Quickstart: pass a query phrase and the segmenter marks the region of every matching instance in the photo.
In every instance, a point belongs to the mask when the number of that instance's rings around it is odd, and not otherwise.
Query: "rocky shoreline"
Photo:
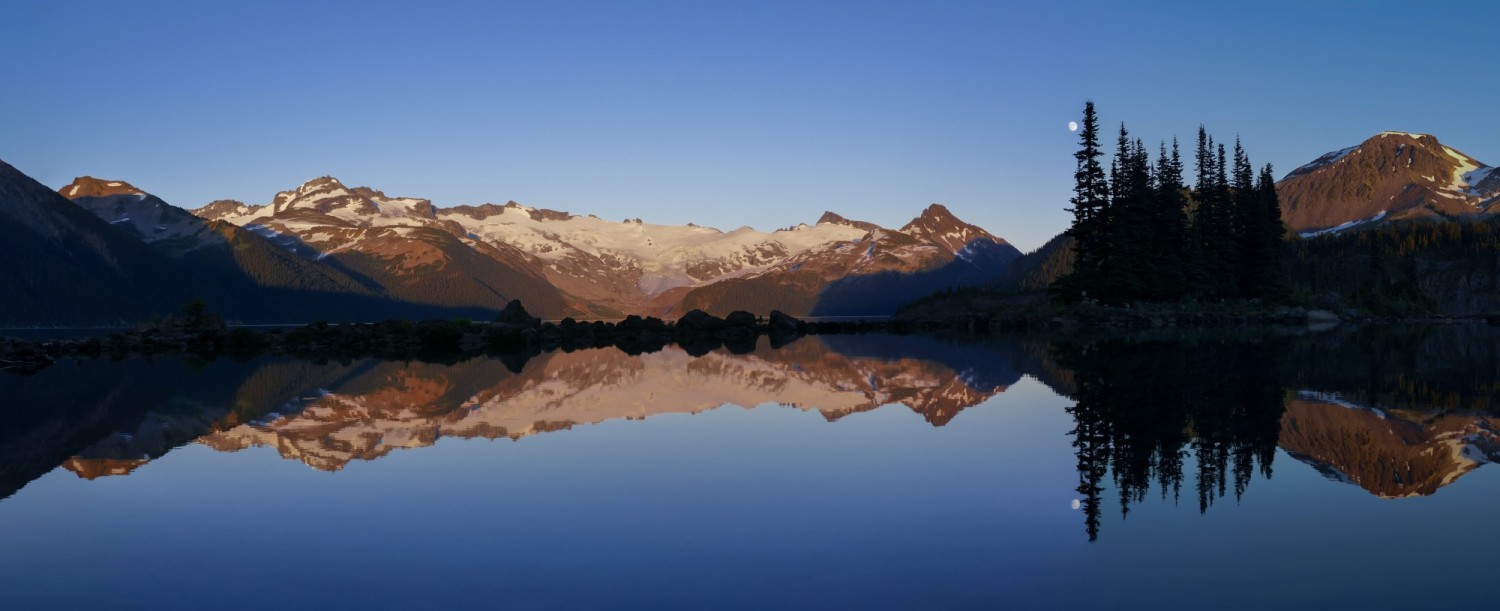
[[[123,358],[177,354],[205,357],[248,358],[264,354],[288,355],[317,360],[365,357],[451,362],[482,354],[520,361],[545,351],[615,346],[630,355],[656,351],[675,343],[691,354],[700,355],[722,347],[738,353],[753,351],[760,336],[767,336],[775,347],[809,334],[937,331],[953,325],[912,321],[804,321],[775,310],[764,318],[741,310],[720,318],[695,309],[672,322],[653,317],[630,316],[617,322],[563,320],[558,322],[544,321],[528,313],[519,301],[512,301],[495,321],[433,320],[419,322],[394,320],[370,324],[330,324],[320,321],[299,328],[261,330],[228,327],[209,313],[170,318],[129,331],[101,337],[36,342],[0,337],[0,371],[25,374],[37,372],[62,359]]]
[[[1500,313],[1477,315],[1448,315],[1433,313],[1382,315],[1347,307],[1338,300],[1325,298],[1314,305],[1285,305],[1261,301],[1233,300],[1211,303],[1143,303],[1115,306],[1094,303],[1058,304],[1050,302],[1042,295],[1009,295],[980,292],[946,294],[937,299],[921,300],[897,314],[898,318],[924,324],[942,322],[949,326],[1024,329],[1155,328],[1260,325],[1304,325],[1417,323],[1421,324],[1482,323],[1500,324]]]
[[[369,357],[451,363],[481,354],[513,361],[517,370],[525,360],[544,351],[615,347],[631,355],[657,351],[674,344],[697,356],[723,347],[738,354],[753,351],[759,338],[765,335],[776,348],[805,335],[874,333],[950,333],[980,335],[1003,330],[1062,332],[1109,330],[1273,326],[1324,326],[1342,323],[1500,323],[1500,316],[1395,318],[1360,317],[1347,312],[1285,307],[1203,309],[1169,305],[1112,307],[1084,304],[1061,309],[1025,307],[935,316],[930,312],[909,313],[891,319],[848,321],[805,321],[775,310],[765,317],[738,310],[722,318],[694,309],[673,322],[653,317],[630,316],[618,322],[564,320],[550,323],[529,314],[519,301],[512,301],[495,321],[437,320],[419,321],[393,320],[370,324],[330,324],[320,321],[299,328],[261,330],[228,327],[210,313],[173,317],[111,336],[38,342],[0,337],[0,371],[24,374],[35,373],[62,359],[123,358],[177,354],[207,358],[246,358],[269,354],[320,360]]]

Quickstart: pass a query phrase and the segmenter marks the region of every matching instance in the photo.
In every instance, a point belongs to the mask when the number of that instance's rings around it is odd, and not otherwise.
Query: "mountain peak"
[[[300,191],[310,191],[323,188],[334,187],[344,187],[344,184],[338,179],[330,175],[324,175],[304,182],[298,189]]]
[[[1389,137],[1400,137],[1409,138],[1415,140],[1420,140],[1426,138],[1430,138],[1436,141],[1435,137],[1429,134],[1423,134],[1395,131],[1381,131],[1365,141],[1367,142],[1376,138]]]
[[[902,232],[916,235],[921,234],[936,234],[945,233],[955,229],[972,226],[960,220],[941,204],[934,203],[925,208],[920,214],[901,229]]]
[[[922,212],[919,218],[931,218],[936,220],[945,217],[953,217],[952,213],[944,206],[938,203],[932,203]]]
[[[90,176],[82,176],[76,178],[68,185],[57,191],[66,198],[75,199],[83,197],[106,197],[116,195],[145,195],[145,192],[124,181],[113,181],[95,178]]]
[[[830,211],[825,211],[815,224],[831,224],[849,226],[867,231],[873,231],[880,228],[875,224],[871,222],[852,220]]]
[[[955,252],[965,247],[971,241],[982,238],[986,238],[997,243],[1005,242],[974,225],[966,223],[955,216],[943,205],[935,203],[923,210],[921,214],[900,229],[901,233],[938,243]]]
[[[1500,197],[1500,180],[1490,167],[1442,143],[1433,135],[1388,131],[1376,134],[1357,145],[1328,153],[1296,169],[1277,183],[1286,224],[1306,237],[1384,221],[1420,217],[1454,218],[1490,212]]]
[[[358,195],[335,177],[324,175],[307,181],[292,190],[279,192],[272,201],[272,212],[278,214],[293,209],[307,209],[325,213],[341,208],[352,210],[359,214],[375,213],[375,207],[368,198]]]

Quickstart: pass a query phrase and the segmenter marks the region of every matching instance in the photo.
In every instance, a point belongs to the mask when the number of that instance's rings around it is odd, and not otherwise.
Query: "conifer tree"
[[[1110,258],[1106,263],[1101,291],[1101,299],[1112,302],[1125,302],[1147,298],[1151,272],[1149,247],[1151,242],[1149,165],[1145,163],[1144,151],[1138,140],[1131,140],[1126,127],[1122,122],[1117,141],[1117,150],[1112,169],[1110,216],[1107,229],[1110,242]]]
[[[1191,261],[1187,246],[1188,232],[1186,217],[1187,200],[1184,191],[1181,160],[1177,141],[1174,137],[1170,157],[1163,141],[1160,145],[1155,173],[1155,190],[1153,200],[1153,229],[1154,243],[1151,250],[1155,260],[1156,275],[1152,297],[1157,300],[1177,300],[1186,295],[1189,274],[1187,269]]]
[[[1261,263],[1260,258],[1264,256],[1262,236],[1264,232],[1259,193],[1255,190],[1253,169],[1238,137],[1235,142],[1233,156],[1231,213],[1234,248],[1227,250],[1228,262],[1234,281],[1225,287],[1232,296],[1253,297],[1261,274],[1253,269]]]
[[[1214,204],[1214,228],[1209,260],[1213,267],[1213,272],[1210,277],[1213,297],[1221,299],[1233,296],[1235,286],[1234,253],[1236,249],[1236,238],[1231,213],[1232,200],[1229,182],[1226,149],[1223,143],[1217,143],[1214,159],[1213,193],[1211,197]]]
[[[1074,239],[1073,249],[1075,256],[1074,271],[1061,279],[1053,286],[1060,298],[1071,301],[1086,297],[1086,291],[1099,283],[1108,253],[1105,225],[1109,210],[1109,186],[1099,159],[1103,154],[1099,145],[1098,123],[1094,102],[1086,102],[1080,136],[1080,148],[1074,155],[1076,163],[1074,195],[1070,200],[1073,222],[1067,233]]]
[[[1254,207],[1256,233],[1247,241],[1251,254],[1255,257],[1253,271],[1248,277],[1251,296],[1275,298],[1282,295],[1282,248],[1286,232],[1286,228],[1281,218],[1281,211],[1272,166],[1268,163],[1261,169],[1254,187],[1254,197],[1251,203]]]
[[[1200,125],[1197,156],[1198,164],[1194,198],[1196,207],[1193,219],[1194,236],[1197,242],[1203,269],[1193,292],[1199,297],[1215,299],[1224,297],[1222,288],[1229,273],[1225,252],[1232,245],[1233,237],[1228,217],[1227,198],[1228,191],[1223,145],[1217,145]]]

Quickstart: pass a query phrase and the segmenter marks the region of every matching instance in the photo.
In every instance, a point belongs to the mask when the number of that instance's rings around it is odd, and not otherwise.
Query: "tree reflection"
[[[1184,484],[1186,459],[1191,456],[1195,464],[1194,483],[1200,513],[1232,491],[1238,502],[1256,471],[1269,478],[1285,405],[1284,392],[1276,377],[1277,349],[1258,343],[1142,341],[1112,339],[1087,343],[1063,343],[1053,347],[1060,364],[1073,372],[1076,404],[1068,410],[1076,422],[1072,433],[1080,480],[1077,488],[1090,541],[1097,539],[1101,520],[1101,500],[1108,476],[1118,493],[1122,517],[1148,496],[1154,484],[1163,500],[1170,493],[1174,502],[1179,501]]]

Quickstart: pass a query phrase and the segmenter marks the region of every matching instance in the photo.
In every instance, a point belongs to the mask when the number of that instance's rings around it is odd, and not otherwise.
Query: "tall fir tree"
[[[1106,224],[1109,213],[1110,190],[1104,170],[1099,161],[1103,154],[1100,150],[1098,124],[1094,103],[1088,100],[1085,106],[1080,136],[1080,148],[1074,155],[1076,163],[1074,195],[1070,200],[1073,221],[1067,233],[1074,240],[1073,249],[1075,256],[1074,270],[1054,284],[1054,290],[1058,297],[1066,301],[1073,301],[1087,297],[1086,291],[1100,282],[1108,255]]]
[[[1279,199],[1277,194],[1272,166],[1268,163],[1261,169],[1254,187],[1254,197],[1251,203],[1254,208],[1255,232],[1247,241],[1251,256],[1255,257],[1248,285],[1250,297],[1277,298],[1284,296],[1282,280],[1282,254],[1286,233],[1286,227],[1282,220]]]
[[[1181,299],[1186,293],[1189,274],[1188,268],[1192,260],[1187,248],[1188,229],[1186,218],[1187,199],[1184,192],[1181,160],[1177,141],[1174,137],[1169,158],[1164,141],[1160,144],[1158,158],[1155,170],[1155,190],[1153,200],[1153,241],[1151,252],[1155,260],[1156,275],[1152,299],[1161,301]]]
[[[1197,243],[1203,270],[1194,287],[1194,294],[1200,298],[1215,299],[1225,297],[1224,288],[1231,273],[1225,252],[1232,247],[1233,237],[1227,210],[1228,189],[1223,145],[1215,145],[1214,139],[1200,125],[1197,156],[1198,161],[1197,182],[1193,196],[1196,206],[1193,218],[1194,237]]]
[[[1233,273],[1234,282],[1225,287],[1229,296],[1242,297],[1253,297],[1260,274],[1253,269],[1261,264],[1264,255],[1262,242],[1258,236],[1263,235],[1260,195],[1255,189],[1253,169],[1237,135],[1233,155],[1231,210],[1232,229],[1235,247],[1227,252],[1229,267]]]
[[[1110,216],[1107,231],[1109,237],[1111,258],[1107,261],[1101,292],[1101,299],[1109,302],[1126,302],[1149,298],[1152,279],[1150,248],[1152,240],[1150,219],[1152,190],[1149,164],[1142,143],[1130,138],[1126,126],[1121,123],[1112,173]]]
[[[1223,143],[1217,143],[1214,159],[1213,199],[1215,211],[1214,219],[1215,227],[1215,238],[1212,242],[1211,259],[1214,271],[1211,277],[1213,297],[1221,299],[1233,296],[1237,282],[1235,278],[1234,255],[1237,248],[1231,209],[1232,203],[1228,172],[1226,149]]]

